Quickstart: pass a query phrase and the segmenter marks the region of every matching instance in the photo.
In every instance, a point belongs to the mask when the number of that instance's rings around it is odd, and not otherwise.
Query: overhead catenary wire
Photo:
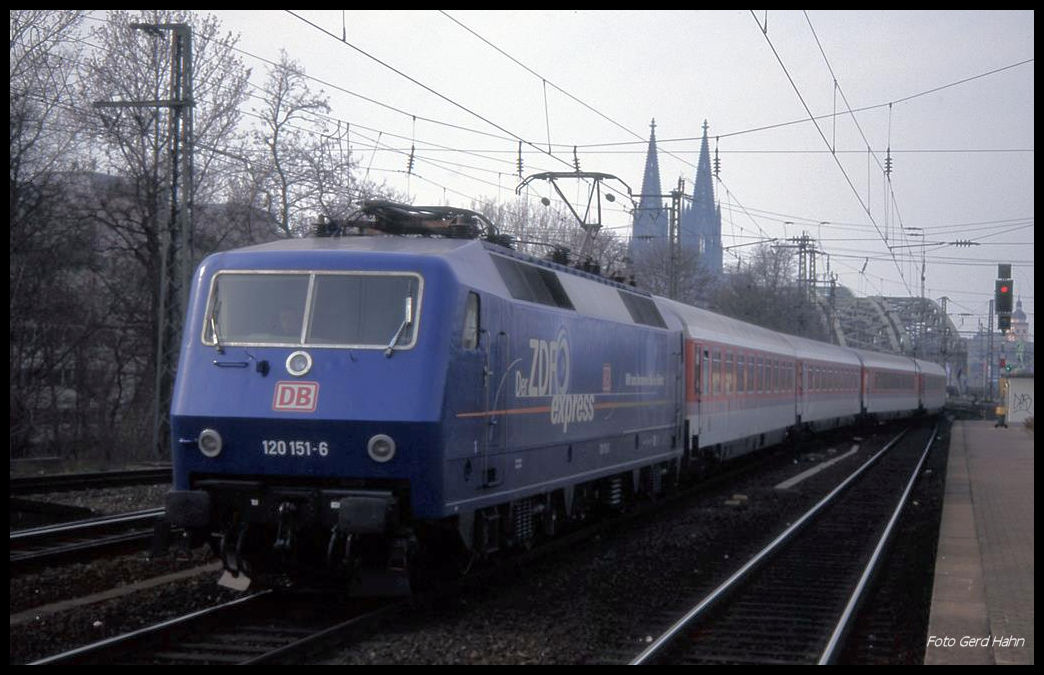
[[[768,36],[767,31],[763,29],[763,34],[772,52],[779,63],[802,105],[805,109],[822,140],[829,148],[829,143],[804,98],[771,40]],[[887,245],[887,240],[866,204],[860,196],[847,172],[835,155],[834,160],[859,203],[881,238]],[[894,255],[891,255],[895,266],[904,282],[907,291],[911,296],[913,292],[909,287],[902,269]]]
[[[363,96],[356,92],[351,91],[333,83],[309,76],[309,78],[326,86],[332,87],[336,89],[364,99],[377,105],[379,105],[404,115],[408,115],[420,119],[424,119],[438,125],[454,128],[462,129],[469,132],[474,133],[484,134],[491,137],[503,138],[503,137],[476,129],[464,127],[460,125],[453,124],[440,120],[435,120],[429,117],[419,115],[390,106],[382,102],[372,98]],[[935,91],[980,77],[984,77],[988,75],[1021,65],[1032,60],[1027,60],[1013,64],[971,77],[965,78],[954,83],[951,83],[909,96],[898,100],[907,100],[923,94]],[[779,152],[781,151],[763,150],[731,151],[723,149],[722,153],[727,154],[731,152],[747,152],[751,153],[764,152]],[[920,150],[920,152],[957,152],[962,151],[959,149],[939,149],[935,150]],[[268,63],[275,64],[272,62],[237,48],[239,52]],[[743,130],[719,135],[718,137],[744,133],[748,133],[755,130]],[[780,152],[790,152],[794,153],[803,152],[823,152],[825,151],[792,150]],[[1032,152],[1032,150],[1014,149],[997,149],[994,151],[1027,151]],[[640,140],[640,136],[622,126],[617,123],[617,125],[626,130]],[[592,149],[597,146],[593,145],[578,145],[577,148],[587,148]],[[443,151],[459,151],[470,152],[457,148],[447,149]],[[661,139],[659,143],[668,143],[673,139]],[[395,135],[391,132],[385,130],[383,135],[390,136]],[[799,120],[791,123],[807,123],[807,119]],[[992,151],[989,149],[974,149],[969,151]],[[489,150],[490,154],[501,152],[500,150]],[[761,129],[775,127],[780,125],[771,125],[768,127],[761,127]],[[518,62],[520,66],[525,68],[526,66],[520,62]],[[594,109],[587,104],[580,101],[587,107]],[[554,87],[554,83],[547,81]],[[638,142],[645,143],[644,139]],[[609,118],[599,113],[602,117]],[[533,70],[534,76],[538,76]],[[562,92],[568,95],[568,92]],[[880,107],[878,106],[869,106],[872,107]],[[620,145],[618,144],[609,144],[612,145]],[[495,48],[495,45],[490,44]],[[505,54],[506,56],[511,57]]]
[[[401,70],[346,40],[341,40],[324,28],[303,17],[292,10],[284,10],[289,14],[318,31],[334,39],[369,59],[388,69],[448,103],[462,110],[496,129],[533,148],[543,152],[539,146],[500,125],[474,110],[432,88]],[[555,156],[550,152],[545,153],[556,160],[565,163],[568,167],[568,162]]]
[[[461,175],[470,179],[477,179],[481,180],[481,177],[476,175],[483,171],[488,172],[494,172],[489,169],[478,166],[478,162],[466,163],[456,165],[459,170],[457,175]],[[371,143],[374,136],[381,138],[381,150],[393,150],[397,144],[393,142],[388,142],[390,138],[394,138],[394,131],[390,129],[385,129],[379,133],[375,129],[371,136]],[[757,219],[759,222],[764,223],[763,217],[754,209],[747,208],[749,215],[752,220]],[[499,139],[504,137],[500,134],[489,134],[483,130],[469,129],[469,131],[476,133],[487,133],[490,139],[496,138]],[[353,118],[351,133],[353,140],[361,139],[362,137],[356,135],[356,122]],[[417,155],[418,154],[417,162],[421,162],[420,151],[422,141],[419,137],[416,140]],[[566,147],[564,143],[554,144],[553,142],[550,146],[553,151],[557,152],[561,148]],[[829,216],[823,217],[815,217],[808,219],[814,222],[825,219],[834,220]],[[460,150],[459,146],[456,148],[448,148],[444,150],[439,150],[439,152],[457,152]],[[515,152],[513,149],[505,150],[496,149],[489,154],[504,152],[511,153]],[[939,149],[932,152],[956,152],[961,150],[955,149]],[[947,86],[954,86],[952,84],[942,87],[938,87],[916,95],[921,95],[944,88]],[[360,152],[365,152],[367,143],[361,142],[359,149]],[[762,152],[773,152],[770,150],[766,149],[764,150],[756,150],[746,151],[751,153]],[[525,149],[527,164],[531,154],[529,149]],[[1007,152],[1015,151],[1032,152],[1032,150],[1023,149],[1017,150],[1008,149]],[[512,157],[504,157],[507,161],[503,166],[510,165]],[[725,211],[730,208],[728,204],[722,204],[722,210]],[[967,81],[976,78],[972,77],[957,81],[958,83]],[[721,150],[722,155],[727,155],[730,151],[726,149]],[[817,150],[811,152],[825,152],[830,150]],[[578,148],[583,151],[584,146],[578,144]],[[807,123],[808,119],[799,120],[800,122]],[[1005,69],[997,69],[990,72],[997,72]],[[838,152],[846,152],[843,150],[834,148]],[[912,96],[905,99],[896,99],[899,100],[906,100],[914,97]],[[1008,67],[1014,67],[1020,64],[1014,64]],[[787,218],[787,220],[797,220],[793,218]],[[985,73],[976,77],[986,76]],[[971,150],[977,152],[986,150],[979,150]],[[403,114],[412,114],[404,111]],[[430,155],[431,151],[424,153]],[[549,80],[548,85],[553,85]],[[496,172],[499,174],[508,172]],[[856,228],[860,224],[854,224]],[[792,152],[803,152],[801,151],[789,151]],[[968,227],[974,229],[973,225]],[[418,115],[417,118],[419,119],[422,117]],[[723,133],[720,137],[726,136]],[[724,236],[733,236],[727,234]],[[864,150],[861,152],[867,152]],[[926,150],[922,152],[928,152]],[[865,227],[865,223],[862,225]]]

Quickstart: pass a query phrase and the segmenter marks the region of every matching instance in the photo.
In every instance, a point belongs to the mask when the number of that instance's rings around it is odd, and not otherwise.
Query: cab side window
[[[474,292],[469,292],[467,297],[462,338],[462,347],[466,350],[473,350],[478,347],[479,335],[479,308],[480,310],[479,296]]]

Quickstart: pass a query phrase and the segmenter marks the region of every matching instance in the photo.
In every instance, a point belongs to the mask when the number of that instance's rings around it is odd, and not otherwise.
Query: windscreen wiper
[[[390,358],[398,341],[405,330],[412,325],[413,301],[412,296],[407,296],[405,300],[405,318],[387,346],[384,353],[386,357]]]
[[[220,306],[220,302],[217,302],[211,315],[209,318],[210,327],[213,333],[216,349],[219,354],[224,354],[224,350],[221,344],[221,340],[218,329],[216,317]]]

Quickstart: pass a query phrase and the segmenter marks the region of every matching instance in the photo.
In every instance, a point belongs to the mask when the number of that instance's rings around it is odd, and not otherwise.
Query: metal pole
[[[988,353],[986,370],[987,384],[987,400],[992,401],[993,391],[993,326],[994,300],[989,300],[988,327]]]
[[[677,263],[677,255],[679,243],[679,232],[681,189],[679,184],[679,188],[671,192],[671,208],[669,216],[669,277],[668,281],[669,291],[669,297],[676,300],[678,296]]]
[[[94,107],[166,107],[171,109],[171,214],[168,226],[157,232],[160,242],[160,285],[157,312],[158,326],[153,411],[153,446],[158,455],[169,454],[169,410],[184,315],[187,306],[192,254],[193,155],[193,107],[191,26],[181,23],[150,24],[132,23],[130,27],[158,35],[162,29],[172,31],[171,96],[169,100],[96,102]]]

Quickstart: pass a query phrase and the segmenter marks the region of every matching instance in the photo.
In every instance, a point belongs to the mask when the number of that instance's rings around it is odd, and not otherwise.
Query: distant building
[[[1022,314],[1021,320],[1025,321],[1025,315],[1020,308],[1012,314],[1012,329],[1006,333],[994,332],[992,342],[992,353],[989,333],[983,330],[966,340],[968,359],[968,367],[962,382],[970,391],[980,395],[985,395],[991,392],[995,395],[999,392],[999,378],[1003,376],[1023,376],[1032,375],[1034,371],[1034,345],[1028,333],[1028,324],[1019,325],[1017,315]],[[1002,358],[1005,365],[1003,371],[1000,366]]]
[[[699,266],[716,276],[722,272],[723,253],[721,239],[721,215],[715,200],[707,133],[708,126],[705,120],[703,127],[703,137],[697,166],[691,203],[683,206],[679,222],[678,242],[681,249],[687,249],[696,254]],[[668,242],[669,230],[669,216],[661,189],[655,134],[655,120],[652,124],[641,193],[638,206],[634,215],[630,251],[632,260],[640,259],[645,251],[661,249]]]
[[[655,120],[651,120],[651,129],[641,193],[638,206],[634,214],[632,234],[630,245],[630,255],[633,260],[642,258],[644,252],[663,244],[668,238],[668,214],[663,204],[655,135]]]
[[[1034,345],[1029,332],[1029,324],[1026,313],[1023,311],[1021,297],[1016,302],[1016,308],[1011,317],[1011,327],[1005,336],[1002,351],[1008,367],[1007,373],[1023,375],[1034,373]]]
[[[721,236],[721,214],[715,200],[707,133],[708,125],[705,119],[703,126],[703,134],[695,178],[693,195],[691,205],[683,209],[680,225],[679,240],[681,247],[698,251],[700,264],[706,271],[716,274],[722,273],[723,255]]]
[[[1008,335],[1008,340],[1012,342],[1020,341],[1023,342],[1030,342],[1029,329],[1029,324],[1026,313],[1022,309],[1021,295],[1017,301],[1015,310],[1011,316],[1011,326]]]

